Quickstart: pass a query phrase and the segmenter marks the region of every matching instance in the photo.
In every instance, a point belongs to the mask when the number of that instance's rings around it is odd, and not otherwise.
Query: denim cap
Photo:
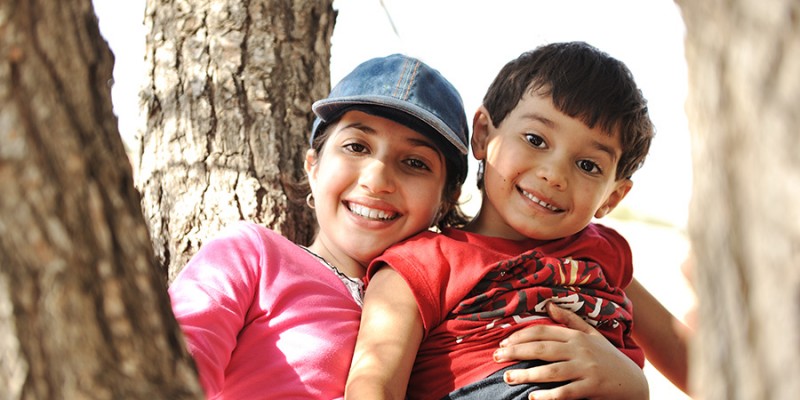
[[[462,100],[455,87],[436,70],[417,59],[399,54],[371,59],[359,65],[333,88],[327,98],[314,102],[312,108],[317,117],[312,128],[311,142],[326,126],[348,111],[355,109],[396,121],[427,136],[435,142],[445,156],[455,164],[462,184],[467,172],[468,126]]]

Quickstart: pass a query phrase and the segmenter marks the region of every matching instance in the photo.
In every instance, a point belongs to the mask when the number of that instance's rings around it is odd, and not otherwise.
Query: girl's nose
[[[370,159],[364,166],[360,174],[359,183],[360,185],[368,190],[372,193],[390,193],[394,192],[396,188],[394,183],[395,179],[394,172],[391,167],[385,161],[377,159]]]

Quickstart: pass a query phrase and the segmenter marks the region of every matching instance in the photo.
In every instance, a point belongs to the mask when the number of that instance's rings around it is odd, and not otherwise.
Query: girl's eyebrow
[[[406,140],[414,146],[419,146],[428,148],[432,150],[438,154],[440,159],[444,157],[441,150],[428,139],[409,138]],[[377,130],[368,125],[361,122],[355,122],[348,124],[341,128],[343,129],[347,129],[351,128],[359,130],[366,134],[373,135],[377,135]]]
[[[429,148],[441,156],[441,151],[430,141],[426,139],[409,138],[407,141],[413,145],[416,146],[420,146]]]
[[[436,145],[434,145],[432,141],[428,139],[408,138],[407,140],[412,146],[423,147],[432,150],[441,164],[446,165],[446,158],[443,151],[439,149]]]
[[[347,129],[352,128],[357,129],[369,134],[375,134],[376,130],[368,125],[365,124],[361,122],[354,122],[349,124],[342,127],[342,129]]]

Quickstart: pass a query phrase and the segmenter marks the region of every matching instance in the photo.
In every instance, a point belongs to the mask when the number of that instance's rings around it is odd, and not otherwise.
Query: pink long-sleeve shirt
[[[169,288],[174,313],[184,333],[190,352],[198,367],[201,384],[208,398],[251,399],[266,398],[297,399],[331,399],[342,398],[359,325],[361,308],[338,275],[312,254],[276,233],[256,224],[241,222],[230,226],[218,237],[202,246]]]

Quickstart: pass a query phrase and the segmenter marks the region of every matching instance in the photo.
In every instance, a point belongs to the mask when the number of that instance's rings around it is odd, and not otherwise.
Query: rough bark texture
[[[127,158],[112,109],[110,92],[113,58],[101,36],[90,0],[3,0],[0,9],[0,399],[137,399],[201,397],[201,392],[169,306],[165,283],[156,263]]]
[[[699,399],[796,399],[800,391],[800,339],[800,198],[800,3],[792,0],[697,1],[683,0],[681,6],[687,29],[686,52],[689,65],[690,93],[687,106],[693,137],[694,190],[690,222],[691,239],[697,256],[696,283],[699,299],[697,338],[693,344],[692,388]]]
[[[141,144],[140,168],[137,179],[159,262],[168,272],[170,282],[202,244],[225,224],[242,219],[261,223],[302,244],[309,242],[313,234],[313,216],[303,203],[291,203],[282,180],[285,176],[295,180],[303,176],[303,161],[312,119],[311,101],[325,96],[329,88],[330,43],[335,17],[331,1],[299,0],[290,2],[278,0],[182,0],[169,2],[148,0],[145,20],[148,31],[146,63],[151,67],[150,84],[142,95],[148,125]]]

